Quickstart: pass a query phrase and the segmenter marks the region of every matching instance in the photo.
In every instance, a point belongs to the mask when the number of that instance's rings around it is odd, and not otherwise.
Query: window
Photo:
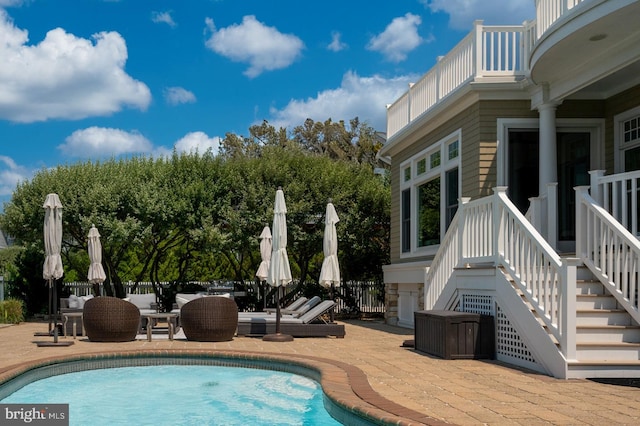
[[[410,217],[410,208],[411,202],[410,191],[411,190],[407,189],[402,192],[402,206],[401,210],[402,212],[401,223],[402,253],[409,252],[411,248],[410,243],[411,226]]]
[[[430,155],[430,168],[433,169],[439,166],[440,166],[440,160],[441,156],[440,155],[440,151],[437,151]]]
[[[458,140],[456,140],[448,145],[448,159],[451,160],[458,157],[459,153],[458,148],[458,144],[459,146]]]
[[[410,180],[411,178],[411,167],[408,167],[404,169],[404,180],[405,182]]]
[[[436,246],[440,244],[442,238],[456,213],[458,206],[460,182],[460,130],[432,145],[401,164],[402,181],[400,185],[400,228],[401,240],[400,244],[401,256],[414,256],[435,253]],[[415,170],[414,175],[407,171]]]
[[[417,217],[418,221],[418,237],[417,246],[421,247],[438,244],[440,243],[440,178],[438,177],[417,187],[417,191],[418,213]]]
[[[616,173],[635,171],[640,169],[640,107],[637,107],[615,116],[614,119],[614,142],[617,148],[616,164],[615,169]]]

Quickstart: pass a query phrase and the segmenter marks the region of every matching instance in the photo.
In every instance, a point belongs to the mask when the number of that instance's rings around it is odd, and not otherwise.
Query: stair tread
[[[623,309],[577,309],[576,312],[579,313],[625,313],[627,312]]]
[[[636,366],[640,366],[640,360],[571,360],[566,362],[569,365],[617,365]]]
[[[578,330],[579,329],[640,329],[640,326],[634,325],[625,325],[615,324],[599,325],[595,324],[597,325],[577,325]]]
[[[596,342],[582,342],[576,343],[576,346],[598,346],[609,347],[613,346],[620,347],[640,347],[640,342],[606,342],[598,341]]]

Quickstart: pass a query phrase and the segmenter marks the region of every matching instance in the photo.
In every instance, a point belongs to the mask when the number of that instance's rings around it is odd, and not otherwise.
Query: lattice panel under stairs
[[[536,364],[536,361],[524,342],[520,338],[516,330],[514,329],[509,320],[497,303],[494,303],[494,297],[490,295],[466,294],[462,294],[459,299],[459,303],[456,309],[459,311],[494,316],[495,320],[496,334],[496,353],[502,360],[507,362],[511,359],[513,364],[526,366],[525,362]]]
[[[493,297],[489,295],[463,294],[460,300],[460,304],[457,310],[463,312],[485,315],[494,315],[493,302]]]
[[[496,306],[496,313],[495,317],[496,323],[496,341],[497,339],[496,354],[513,359],[515,364],[522,364],[516,361],[523,361],[536,364],[536,361],[524,342],[520,338],[517,332],[512,326],[509,320],[497,303]],[[507,360],[499,358],[504,361],[508,361]]]

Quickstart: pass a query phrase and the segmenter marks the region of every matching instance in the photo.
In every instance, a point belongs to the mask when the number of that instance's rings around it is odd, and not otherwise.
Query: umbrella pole
[[[281,334],[280,329],[280,320],[281,316],[280,307],[280,292],[282,286],[278,286],[277,291],[276,315],[275,334],[268,334],[263,337],[263,341],[280,342],[286,342],[293,341],[293,336],[284,334]]]
[[[57,311],[57,304],[56,300],[57,296],[56,281],[52,279],[53,287],[52,291],[53,295],[53,306],[54,322],[53,326],[54,326],[53,334],[54,338],[54,343],[58,343],[58,323],[57,325],[58,320]]]
[[[334,290],[335,292],[335,287],[333,282],[331,282],[330,293],[330,299],[335,302],[335,295]],[[330,311],[330,322],[333,323],[334,323],[334,309],[333,307]]]
[[[52,294],[52,290],[51,279],[49,279],[48,298],[48,330],[50,335],[53,329],[52,326],[52,300],[53,302]]]

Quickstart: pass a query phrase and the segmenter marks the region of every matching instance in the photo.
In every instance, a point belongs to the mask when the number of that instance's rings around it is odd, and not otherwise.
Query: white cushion
[[[152,304],[156,303],[156,298],[155,293],[150,293],[146,294],[127,294],[126,300],[133,304],[140,309],[150,309]]]
[[[179,308],[182,308],[182,306],[192,300],[203,297],[205,296],[202,294],[190,294],[178,293],[176,296],[176,302]]]
[[[231,297],[230,293],[224,293],[222,294],[218,294],[212,296],[217,297],[231,298]]]
[[[74,295],[70,295],[68,299],[68,307],[71,309],[76,309],[80,308],[80,304],[78,296]]]
[[[84,308],[84,305],[86,302],[94,297],[93,295],[85,295],[87,296],[82,296],[79,298],[80,304],[80,308]]]

